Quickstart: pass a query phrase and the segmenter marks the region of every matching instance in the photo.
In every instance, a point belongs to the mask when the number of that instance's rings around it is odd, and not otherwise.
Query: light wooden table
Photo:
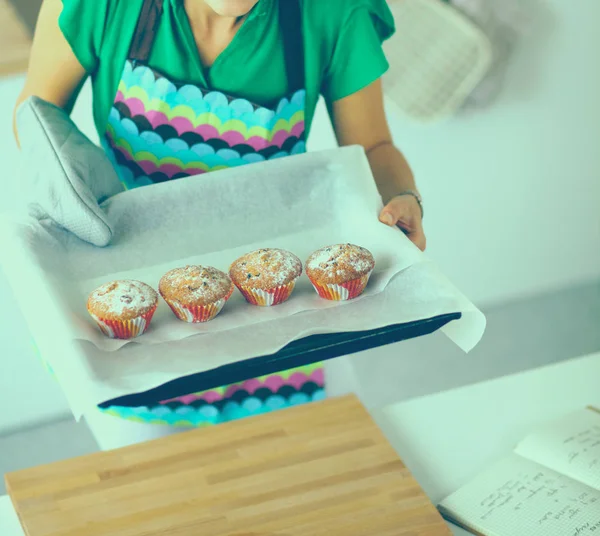
[[[558,364],[393,405],[374,412],[375,419],[394,447],[430,498],[436,503],[472,478],[479,471],[509,453],[516,443],[536,427],[545,422],[589,404],[600,405],[600,353]],[[7,497],[0,497],[0,536],[24,536]],[[456,536],[468,535],[462,529],[450,526]]]

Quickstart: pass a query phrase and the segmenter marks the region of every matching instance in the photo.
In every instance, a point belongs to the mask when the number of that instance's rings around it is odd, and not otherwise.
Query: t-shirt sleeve
[[[59,26],[78,60],[88,73],[93,73],[97,68],[105,32],[108,22],[111,0],[63,0],[63,9],[59,19]]]
[[[382,43],[393,35],[395,28],[392,14],[385,0],[364,0],[360,2],[349,2],[350,7],[339,25],[330,58],[324,70],[321,91],[328,102],[333,102],[353,94],[367,86],[382,76],[387,70],[389,65],[382,48]]]

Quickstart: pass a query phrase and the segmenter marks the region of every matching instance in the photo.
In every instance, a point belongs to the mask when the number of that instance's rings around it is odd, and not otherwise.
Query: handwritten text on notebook
[[[562,417],[545,425],[525,438],[515,449],[513,454],[484,471],[441,503],[440,509],[444,515],[486,536],[600,536],[600,412],[592,409],[584,409]]]
[[[576,462],[585,457],[585,464],[590,470],[600,465],[600,424],[591,427],[588,429],[569,437],[564,440],[564,444],[569,447],[568,456],[568,460],[571,465]]]
[[[543,504],[550,507],[537,519],[537,524],[541,526],[550,522],[560,521],[563,517],[574,519],[591,505],[597,503],[600,510],[600,504],[597,497],[586,491],[579,493],[573,491],[571,483],[568,479],[545,472],[538,471],[534,473],[524,472],[519,473],[516,478],[508,480],[496,490],[480,502],[485,511],[479,518],[484,521],[494,514],[499,514],[501,510],[511,510],[515,512],[531,507],[529,503]],[[502,512],[503,516],[509,512]]]
[[[600,492],[580,482],[517,455],[513,454],[481,473],[473,480],[442,502],[439,507],[450,516],[486,535],[515,536],[600,536]]]

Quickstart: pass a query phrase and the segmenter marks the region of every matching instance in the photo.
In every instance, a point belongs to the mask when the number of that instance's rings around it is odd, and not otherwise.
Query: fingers
[[[393,226],[397,224],[402,217],[405,210],[401,203],[398,203],[393,200],[384,207],[381,212],[379,218],[381,222],[389,226]]]
[[[419,231],[416,231],[408,235],[409,239],[422,251],[425,251],[426,247],[426,237],[421,228]]]
[[[385,209],[381,212],[381,213],[379,218],[381,222],[389,226],[393,226],[397,223],[398,219],[397,217],[396,217],[390,212]]]
[[[379,217],[380,222],[392,227],[396,225],[399,225],[406,230],[406,226],[412,228],[414,218],[410,211],[404,206],[401,204],[392,202],[385,206],[382,210]]]
[[[380,214],[379,219],[382,223],[391,227],[398,226],[417,247],[423,252],[426,247],[426,239],[422,224],[420,208],[416,202],[412,204],[411,199],[402,199],[394,200],[384,207]]]

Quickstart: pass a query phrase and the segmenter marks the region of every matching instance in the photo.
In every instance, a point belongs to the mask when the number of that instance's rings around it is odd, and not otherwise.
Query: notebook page
[[[520,455],[588,485],[600,491],[600,413],[590,409],[584,409],[568,415],[546,426],[529,436],[516,447],[515,452]]]
[[[482,473],[465,486],[443,501],[438,507],[444,516],[485,536],[600,536],[600,492],[514,454]]]

